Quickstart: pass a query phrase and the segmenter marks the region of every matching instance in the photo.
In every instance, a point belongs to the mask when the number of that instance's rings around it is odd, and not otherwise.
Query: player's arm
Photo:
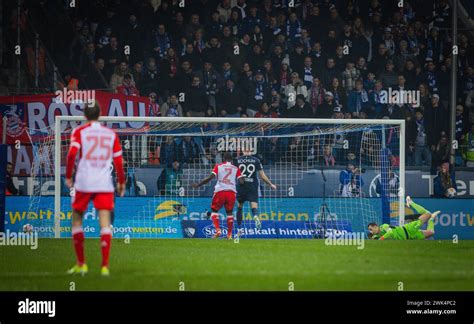
[[[216,175],[213,171],[210,175],[198,183],[193,184],[192,186],[193,188],[197,188],[202,186],[208,183],[217,176]]]
[[[116,134],[115,138],[113,150],[113,162],[115,167],[117,180],[117,191],[120,196],[123,197],[125,192],[125,175],[123,165],[123,157],[121,145],[117,135]]]
[[[211,174],[200,182],[198,183],[192,184],[193,189],[194,188],[197,188],[202,186],[208,183],[217,176],[218,172],[218,166],[216,165],[211,172]]]
[[[71,135],[71,142],[66,161],[66,187],[71,188],[73,184],[72,177],[76,157],[81,147],[81,144],[80,135],[74,130]]]
[[[380,240],[393,239],[393,232],[391,231],[389,231],[381,237],[380,236]]]
[[[272,189],[276,190],[277,189],[276,184],[275,186],[267,176],[263,170],[262,168],[259,172],[259,175],[262,180],[269,185]]]
[[[245,182],[245,176],[241,173],[240,168],[237,168],[237,172],[236,174],[237,180],[238,180],[240,185],[243,185]]]

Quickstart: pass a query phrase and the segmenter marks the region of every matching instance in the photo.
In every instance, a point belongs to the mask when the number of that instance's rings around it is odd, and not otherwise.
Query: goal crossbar
[[[268,124],[292,124],[296,125],[307,124],[336,125],[394,125],[400,127],[400,142],[399,175],[400,187],[399,196],[399,223],[401,226],[404,222],[405,210],[404,206],[405,170],[405,120],[401,119],[341,119],[287,118],[255,118],[203,117],[158,117],[136,116],[132,117],[124,116],[100,116],[99,121],[116,123],[121,122],[150,122],[173,123],[225,123]],[[55,116],[55,123],[54,145],[55,149],[54,158],[55,163],[54,168],[55,181],[54,198],[54,227],[55,238],[60,238],[61,178],[61,122],[78,122],[86,120],[84,116]]]

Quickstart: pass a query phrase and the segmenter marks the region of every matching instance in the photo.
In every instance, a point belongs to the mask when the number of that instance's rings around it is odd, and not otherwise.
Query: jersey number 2
[[[223,178],[222,182],[226,183],[227,184],[231,184],[231,181],[229,180],[229,176],[232,174],[233,170],[232,168],[226,168],[224,169],[226,173],[224,177]]]

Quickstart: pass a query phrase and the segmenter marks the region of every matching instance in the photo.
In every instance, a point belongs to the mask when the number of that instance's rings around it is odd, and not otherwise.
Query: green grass
[[[359,250],[354,246],[326,246],[322,240],[242,240],[237,244],[232,241],[204,239],[160,240],[134,239],[127,245],[123,240],[115,239],[112,246],[111,263],[111,277],[103,278],[99,275],[100,259],[99,240],[91,239],[86,241],[86,254],[89,272],[86,277],[65,275],[65,270],[74,264],[74,258],[71,239],[40,239],[36,251],[26,247],[0,246],[0,290],[45,290],[68,291],[73,281],[76,291],[93,290],[153,290],[178,291],[180,282],[184,282],[185,291],[258,290],[288,290],[289,282],[294,283],[294,290],[337,291],[364,291],[379,290],[394,291],[398,289],[398,283],[403,282],[404,290],[410,291],[423,290],[474,290],[474,241],[461,241],[457,244],[447,241],[366,241],[364,249]]]

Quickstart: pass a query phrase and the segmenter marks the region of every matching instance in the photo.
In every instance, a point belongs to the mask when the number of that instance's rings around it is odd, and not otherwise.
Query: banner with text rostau
[[[129,96],[101,91],[88,90],[86,91],[58,91],[54,93],[34,95],[16,96],[4,96],[0,97],[0,111],[2,119],[7,117],[7,144],[13,144],[18,143],[29,144],[33,136],[40,135],[49,128],[54,127],[56,115],[71,116],[82,116],[84,108],[87,105],[98,103],[101,109],[102,116],[148,116],[148,111],[147,107],[148,99],[144,97]],[[126,122],[107,125],[113,128],[126,128],[130,130],[138,129],[144,126],[144,122]],[[62,131],[71,126],[70,122],[60,126]],[[3,134],[3,123],[0,123],[0,134]]]

